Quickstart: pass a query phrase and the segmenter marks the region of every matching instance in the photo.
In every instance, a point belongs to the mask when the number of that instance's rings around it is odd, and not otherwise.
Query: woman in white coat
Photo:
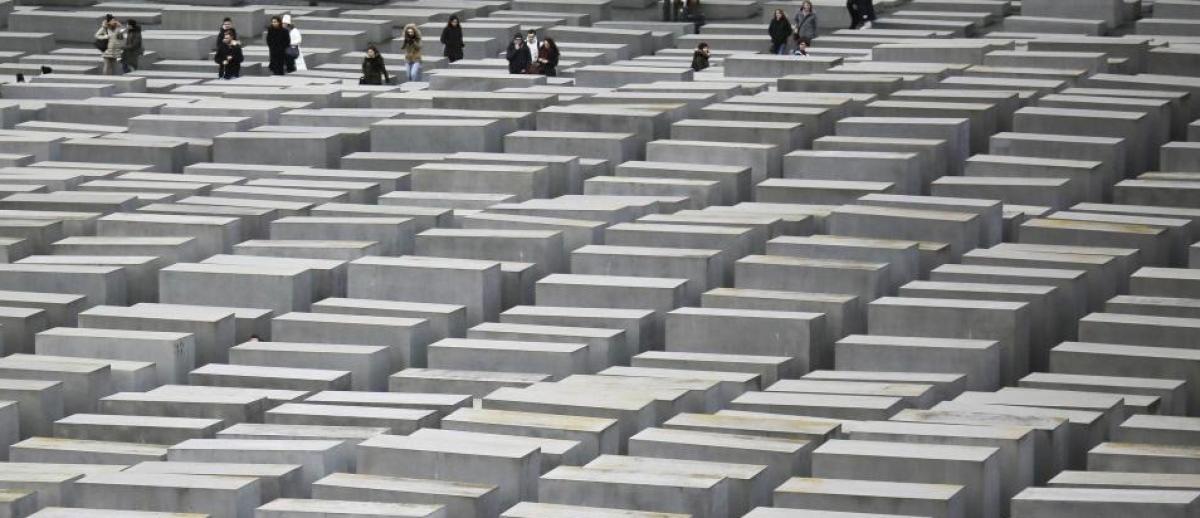
[[[302,36],[298,28],[293,25],[291,15],[283,15],[282,21],[289,34],[289,46],[287,50],[287,58],[286,71],[290,73],[298,70],[302,71],[307,69],[301,49]]]

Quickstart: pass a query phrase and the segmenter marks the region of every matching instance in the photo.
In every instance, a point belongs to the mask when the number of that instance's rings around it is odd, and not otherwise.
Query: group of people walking
[[[557,68],[560,57],[560,52],[554,39],[549,37],[539,42],[535,30],[530,30],[525,37],[518,33],[514,35],[506,50],[505,56],[508,62],[509,74],[538,74],[553,77],[557,75]]]

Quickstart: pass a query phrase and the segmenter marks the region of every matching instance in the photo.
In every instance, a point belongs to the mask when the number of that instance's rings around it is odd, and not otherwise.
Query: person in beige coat
[[[421,62],[423,57],[422,50],[422,38],[419,28],[414,24],[407,24],[403,30],[403,40],[401,48],[404,52],[406,65],[407,80],[416,82],[421,80]]]
[[[97,42],[107,42],[102,54],[104,75],[118,75],[118,63],[122,56],[124,49],[126,36],[125,31],[118,20],[109,14],[94,36]]]

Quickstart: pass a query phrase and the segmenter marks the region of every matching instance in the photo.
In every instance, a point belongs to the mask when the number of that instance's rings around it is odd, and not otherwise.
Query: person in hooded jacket
[[[221,43],[216,52],[214,60],[219,66],[218,77],[222,79],[228,80],[240,77],[240,66],[244,59],[243,52],[241,48],[233,38],[233,32],[226,32]]]
[[[789,36],[793,33],[793,27],[782,9],[776,9],[769,25],[768,30],[771,40],[771,54],[786,54]]]
[[[530,53],[526,47],[525,40],[520,33],[515,34],[506,51],[506,58],[509,64],[508,68],[510,74],[521,74],[526,73],[532,61]]]
[[[266,31],[266,43],[269,53],[269,69],[273,75],[284,75],[286,71],[287,58],[286,54],[290,39],[287,30],[283,25],[282,19],[277,16],[273,16]]]
[[[441,32],[440,40],[443,45],[443,53],[449,63],[453,63],[464,58],[464,46],[463,33],[460,20],[457,15],[451,15],[446,26]]]
[[[144,54],[144,49],[140,24],[134,19],[127,20],[125,45],[122,51],[121,60],[124,73],[128,73],[139,68],[140,57]]]
[[[421,81],[421,69],[422,51],[421,34],[418,27],[414,24],[407,24],[403,31],[403,42],[401,48],[405,53],[406,69],[408,81]]]
[[[691,66],[694,72],[698,72],[708,68],[709,66],[710,46],[705,42],[701,42],[697,47],[693,54],[693,58]]]
[[[362,66],[363,76],[360,84],[375,85],[382,85],[390,82],[390,78],[385,66],[383,57],[373,43],[367,47],[366,54]]]

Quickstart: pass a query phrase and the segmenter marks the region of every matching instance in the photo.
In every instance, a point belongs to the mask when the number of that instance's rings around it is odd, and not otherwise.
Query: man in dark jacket
[[[225,17],[219,29],[215,39],[214,49],[218,48],[222,43],[226,33],[232,33],[234,42],[238,40],[238,35],[236,29],[233,25],[231,18]]]
[[[240,77],[240,66],[244,58],[242,50],[240,46],[235,44],[232,33],[226,33],[216,52],[214,60],[219,66],[219,78],[228,80]]]
[[[527,71],[532,62],[532,58],[529,51],[526,47],[524,38],[518,32],[513,38],[506,50],[506,58],[509,64],[509,74],[523,74]]]

